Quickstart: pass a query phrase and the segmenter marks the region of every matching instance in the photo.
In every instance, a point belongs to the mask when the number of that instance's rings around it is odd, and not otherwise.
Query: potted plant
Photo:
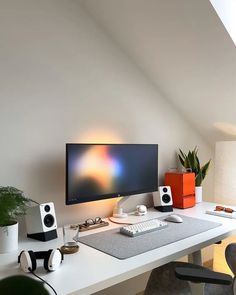
[[[198,150],[196,146],[193,151],[189,151],[186,155],[180,148],[179,151],[180,152],[178,155],[180,162],[185,169],[186,171],[190,171],[195,173],[195,191],[196,203],[198,203],[202,201],[202,183],[205,178],[208,171],[211,160],[210,160],[202,166],[201,167],[200,162],[198,156]]]
[[[18,224],[17,217],[25,214],[27,206],[31,200],[25,197],[22,191],[17,189],[13,187],[8,186],[6,187],[0,187],[0,253],[4,253],[13,251],[17,250],[18,246]]]

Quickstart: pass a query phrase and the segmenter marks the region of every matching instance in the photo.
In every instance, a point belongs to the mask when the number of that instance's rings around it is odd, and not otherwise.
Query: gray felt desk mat
[[[183,219],[183,223],[172,223],[168,222],[168,227],[163,229],[148,233],[135,237],[131,237],[124,235],[119,232],[119,228],[105,231],[98,233],[79,238],[79,242],[80,242],[105,253],[115,257],[119,259],[124,259],[132,257],[137,255],[169,244],[189,237],[209,230],[217,227],[221,225],[220,223],[213,222],[195,218],[179,215]]]

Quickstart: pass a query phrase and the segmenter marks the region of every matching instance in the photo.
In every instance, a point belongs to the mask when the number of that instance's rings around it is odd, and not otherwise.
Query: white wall
[[[0,120],[1,147],[0,160],[0,173],[1,185],[12,185],[24,190],[26,195],[40,202],[54,201],[59,224],[82,221],[89,217],[110,215],[115,200],[101,201],[94,203],[69,206],[65,206],[64,180],[65,142],[115,142],[138,143],[159,143],[159,159],[160,183],[162,183],[163,174],[169,167],[176,167],[176,152],[178,148],[189,149],[198,144],[202,161],[208,160],[212,155],[212,150],[187,122],[160,94],[157,90],[119,48],[112,42],[74,1],[48,0],[0,0]],[[212,173],[210,173],[204,187],[206,196],[212,196]],[[144,197],[134,199],[133,205],[144,201]]]
[[[236,149],[236,141],[224,141],[220,142],[216,142],[215,149],[215,166],[214,189],[214,197],[215,201],[222,204],[235,205],[236,198],[235,194],[236,188],[236,165],[235,167],[236,159],[235,151]]]
[[[0,172],[1,185],[12,185],[24,190],[26,195],[40,202],[52,200],[55,204],[59,224],[81,221],[88,217],[93,217],[97,215],[106,216],[111,213],[114,200],[70,206],[65,206],[64,179],[65,143],[91,141],[104,142],[159,143],[159,159],[160,183],[166,170],[171,167],[176,167],[176,150],[180,147],[187,150],[198,144],[203,162],[213,156],[211,149],[173,107],[159,94],[157,90],[145,77],[96,25],[75,1],[45,0],[14,0],[6,1],[0,0],[0,38],[1,42],[0,57],[0,131],[1,135]],[[212,194],[212,177],[210,174],[205,184],[205,193],[209,198]]]
[[[229,140],[235,140],[235,134],[228,134],[228,128],[218,128],[219,122],[222,127],[229,125],[236,129],[235,107],[236,87],[236,53],[235,46],[210,2],[206,0],[164,0],[79,0],[89,12],[130,57],[153,82],[199,131],[213,146],[216,141]],[[236,0],[212,0],[216,7],[224,5],[224,12],[228,12],[228,7],[231,11],[227,24],[236,19],[234,15],[236,11]]]

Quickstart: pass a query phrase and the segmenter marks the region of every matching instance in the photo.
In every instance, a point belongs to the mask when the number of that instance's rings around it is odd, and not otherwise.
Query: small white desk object
[[[59,295],[88,295],[106,288],[151,270],[157,267],[187,255],[193,254],[191,257],[195,263],[201,263],[201,259],[200,250],[231,235],[236,234],[236,220],[205,214],[206,210],[210,210],[217,205],[213,203],[202,202],[192,208],[186,209],[174,209],[174,213],[221,223],[223,225],[216,228],[162,247],[124,260],[120,260],[80,243],[80,251],[75,254],[66,255],[61,267],[56,272],[46,273],[42,266],[37,268],[36,273],[48,282],[55,288]],[[0,279],[9,276],[17,274],[23,274],[17,263],[17,257],[21,250],[26,250],[41,251],[59,247],[63,244],[62,233],[61,229],[58,229],[59,238],[48,242],[40,242],[26,238],[20,241],[18,251],[8,254],[0,254]],[[159,212],[151,208],[146,216],[132,216],[132,222],[138,222],[170,214]],[[103,231],[120,226],[119,225],[110,223],[110,226],[81,233],[81,236]],[[74,230],[72,234],[77,233]]]
[[[212,215],[223,217],[225,218],[236,219],[236,212],[230,213],[229,213],[222,211],[216,211],[213,209],[211,210],[206,210],[206,213]]]

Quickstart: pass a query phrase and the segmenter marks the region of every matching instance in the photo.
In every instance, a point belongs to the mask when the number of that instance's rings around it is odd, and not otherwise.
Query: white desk
[[[59,295],[70,294],[74,294],[87,295],[101,290],[153,269],[169,262],[190,254],[227,237],[236,233],[236,220],[204,214],[206,209],[211,209],[216,205],[213,203],[208,203],[204,202],[197,205],[193,208],[183,210],[174,208],[174,212],[184,215],[222,223],[223,225],[208,231],[168,245],[142,254],[125,260],[119,260],[115,258],[80,243],[80,250],[77,254],[66,255],[61,267],[56,272],[48,273],[43,269],[41,262],[37,264],[41,266],[37,268],[36,273],[46,280],[55,288]],[[22,274],[16,261],[19,252],[24,249],[33,251],[46,250],[62,246],[61,231],[58,230],[59,238],[48,242],[40,242],[30,239],[26,239],[20,242],[17,253],[5,254],[0,254],[0,278],[16,274]],[[139,218],[140,221],[157,217],[169,214],[167,213],[161,213],[155,210],[149,210],[148,216]],[[91,234],[95,232],[106,230],[119,226],[112,223],[109,227],[105,227],[98,230],[92,230],[82,234]]]

